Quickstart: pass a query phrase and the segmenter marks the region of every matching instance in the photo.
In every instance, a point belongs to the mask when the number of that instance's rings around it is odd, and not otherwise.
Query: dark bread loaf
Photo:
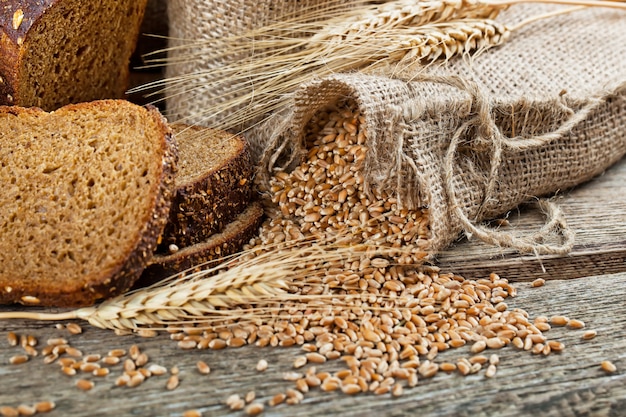
[[[147,0],[109,0],[105,1],[83,0],[4,0],[0,6],[0,104],[29,107],[34,106],[50,111],[69,103],[75,103],[108,98],[123,98],[129,82],[129,63],[136,44]]]
[[[166,222],[174,191],[176,149],[171,132],[164,119],[155,108],[146,108],[121,100],[105,100],[66,106],[50,113],[37,109],[0,106],[0,179],[3,189],[0,195],[0,303],[17,303],[60,306],[84,306],[126,291],[139,277],[151,258]]]
[[[213,235],[203,242],[183,248],[170,254],[157,254],[151,259],[151,264],[145,271],[141,279],[142,283],[146,285],[171,275],[191,269],[196,270],[205,269],[216,264],[220,259],[236,253],[257,234],[265,213],[260,202],[253,202],[219,233]]]
[[[224,131],[198,126],[190,126],[182,124],[171,124],[178,145],[179,162],[176,180],[176,194],[158,253],[168,253],[171,244],[181,248],[201,242],[220,230],[246,208],[252,199],[252,182],[254,169],[248,144],[244,138]]]

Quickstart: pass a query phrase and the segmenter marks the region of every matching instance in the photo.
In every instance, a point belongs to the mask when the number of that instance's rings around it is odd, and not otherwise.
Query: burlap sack
[[[366,162],[368,186],[396,189],[401,200],[408,207],[429,206],[433,252],[444,249],[464,231],[489,243],[537,253],[564,253],[572,247],[572,235],[556,207],[543,199],[540,204],[549,217],[546,225],[535,234],[521,237],[479,226],[480,222],[503,214],[522,203],[572,187],[597,175],[626,154],[626,16],[623,12],[590,9],[537,22],[516,32],[503,46],[489,50],[472,60],[454,59],[447,64],[416,73],[397,75],[339,74],[302,85],[293,97],[293,104],[285,114],[277,114],[265,125],[248,134],[261,156],[261,178],[276,169],[286,169],[303,151],[303,132],[307,122],[315,112],[347,98],[355,99],[366,119],[369,151]],[[498,19],[511,24],[553,9],[546,6],[514,6]],[[561,234],[561,241],[554,243],[544,240],[552,234]]]
[[[165,88],[167,119],[218,127],[224,115],[209,111],[218,102],[228,101],[235,96],[238,89],[252,89],[250,85],[224,84],[214,87],[207,82],[212,76],[208,72],[223,65],[245,59],[248,55],[223,49],[218,40],[225,38],[238,36],[277,21],[292,19],[306,10],[312,11],[337,7],[344,9],[351,7],[349,3],[343,0],[169,0],[167,6],[169,25],[168,52],[168,62],[164,77],[170,81]],[[269,52],[257,49],[254,54],[260,55]],[[230,112],[237,112],[241,107],[231,107]]]

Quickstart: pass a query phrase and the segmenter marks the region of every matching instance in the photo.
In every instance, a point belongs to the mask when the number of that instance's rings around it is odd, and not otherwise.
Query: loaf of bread
[[[171,124],[178,148],[179,162],[176,180],[176,193],[159,250],[160,253],[169,252],[171,244],[181,248],[201,242],[220,230],[246,208],[252,199],[253,164],[248,144],[244,138],[224,131],[198,126],[191,126],[183,124]]]
[[[0,303],[18,303],[57,306],[84,306],[125,291],[130,288],[150,261],[164,228],[175,189],[176,147],[170,130],[161,114],[154,108],[141,107],[123,100],[104,100],[66,106],[50,113],[34,108],[0,106],[0,180],[3,188],[0,197]]]
[[[28,107],[35,106],[50,111],[69,103],[75,103],[107,98],[123,98],[128,85],[130,59],[135,47],[147,0],[40,0],[36,1],[16,0],[4,0],[0,6],[0,104]]]
[[[236,253],[256,234],[264,216],[264,211],[260,202],[253,202],[231,222],[225,226],[222,232],[213,235],[203,242],[183,248],[168,254],[156,254],[152,259],[141,280],[145,286],[168,276],[190,270],[199,270],[206,269],[214,265],[223,258]]]

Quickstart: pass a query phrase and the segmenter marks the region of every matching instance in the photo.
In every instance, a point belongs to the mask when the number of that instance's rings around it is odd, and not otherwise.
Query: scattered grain
[[[307,362],[312,363],[320,364],[326,362],[326,357],[320,354],[315,352],[310,352],[312,353],[307,353],[305,356]],[[295,362],[294,365],[295,367]]]
[[[79,324],[75,323],[69,323],[66,325],[66,329],[68,330],[70,334],[74,335],[81,334],[83,330],[81,326]]]
[[[136,331],[136,332],[140,337],[147,338],[152,338],[157,336],[158,334],[158,332],[157,331],[152,329],[147,329],[143,328]]]
[[[268,405],[272,406],[272,407],[280,404],[284,402],[286,398],[286,394],[282,393],[280,393],[275,395],[268,401]]]
[[[497,369],[496,365],[494,364],[490,364],[487,368],[487,369],[485,373],[485,377],[490,378],[494,377],[496,373]]]
[[[174,374],[169,377],[167,382],[166,385],[166,389],[169,390],[173,390],[177,388],[179,384],[179,378],[178,376]]]
[[[146,377],[140,372],[135,372],[130,376],[130,380],[127,381],[126,386],[131,388],[136,387],[140,385],[144,382]]]
[[[265,360],[264,359],[260,359],[257,364],[256,366],[256,370],[260,372],[261,372],[265,371],[268,367],[268,362]]]
[[[585,323],[581,320],[576,319],[572,319],[568,322],[567,326],[573,329],[581,329],[585,327]]]
[[[440,364],[439,368],[441,371],[448,372],[452,372],[456,370],[457,368],[458,367],[454,364],[449,362],[444,362]]]
[[[88,391],[94,388],[94,384],[92,381],[84,379],[80,379],[76,381],[76,387],[84,391]]]
[[[185,340],[182,340],[178,341],[178,348],[185,350],[189,350],[194,349],[197,347],[197,342],[194,340],[189,339]]]
[[[39,352],[33,347],[29,345],[25,345],[24,347],[23,345],[23,349],[27,355],[33,357],[38,356]]]
[[[135,344],[134,344],[129,348],[128,353],[129,357],[133,360],[136,360],[140,354],[141,352],[139,346]]]
[[[20,404],[17,408],[19,415],[24,416],[32,416],[36,414],[37,412],[36,408],[34,406],[25,404]]]
[[[167,372],[167,368],[157,364],[150,364],[147,369],[153,375],[158,376],[163,375]]]
[[[118,357],[118,358],[122,357],[126,355],[126,350],[122,349],[115,349],[111,350],[106,354],[110,357]]]
[[[16,365],[18,364],[22,364],[28,361],[29,360],[29,356],[25,355],[14,355],[9,359],[9,363],[12,364]]]
[[[80,350],[70,346],[69,346],[65,348],[65,353],[70,356],[75,357],[82,357],[83,353]]]
[[[601,369],[607,373],[614,373],[617,371],[617,367],[611,361],[605,360],[600,363]]]
[[[343,393],[350,395],[357,394],[357,393],[361,392],[361,387],[357,384],[346,384],[341,386],[341,389]]]
[[[110,365],[115,365],[119,363],[120,363],[121,359],[119,357],[113,356],[106,356],[101,360],[103,364]]]
[[[211,372],[211,370],[208,364],[201,360],[196,363],[196,367],[200,374],[207,375]]]
[[[125,372],[128,372],[136,370],[137,367],[135,363],[132,359],[129,358],[125,360],[123,364],[123,368]]]
[[[85,362],[89,363],[92,362],[97,362],[101,360],[102,358],[100,354],[91,354],[84,356],[82,360]]]
[[[588,330],[583,333],[582,338],[584,340],[590,340],[596,337],[597,335],[597,331],[593,330]]]
[[[470,351],[473,353],[479,353],[486,349],[487,348],[487,344],[486,341],[482,340],[480,340],[476,342],[471,346]]]
[[[79,369],[83,372],[93,373],[94,371],[99,369],[101,368],[99,364],[95,363],[87,362],[83,363],[81,363]]]
[[[52,411],[56,406],[55,402],[49,401],[43,401],[36,403],[34,406],[37,412],[40,413],[46,413]]]
[[[307,357],[305,356],[300,356],[296,358],[293,363],[293,367],[297,369],[302,367],[306,365],[307,363]]]
[[[245,406],[245,401],[238,396],[237,394],[233,394],[227,398],[226,403],[232,411],[238,410],[242,410]]]
[[[66,339],[62,338],[51,338],[47,340],[47,345],[53,346],[66,345],[68,344],[68,341]]]
[[[256,395],[255,391],[250,391],[245,395],[244,400],[246,403],[250,403],[255,400],[256,396]]]
[[[145,353],[143,352],[139,354],[135,360],[135,365],[138,367],[142,367],[145,365],[149,362],[149,356]]]
[[[109,375],[110,371],[108,368],[99,368],[93,370],[92,374],[97,377],[104,377],[108,375]]]
[[[19,417],[19,412],[16,408],[8,406],[0,406],[0,415],[4,417]]]
[[[547,342],[547,347],[549,347],[551,352],[560,352],[564,350],[565,349],[565,345],[561,342],[553,340],[551,340]]]
[[[124,374],[115,379],[115,386],[119,387],[126,386],[130,381],[131,377],[127,374]]]
[[[296,380],[296,388],[300,391],[304,393],[307,393],[309,390],[309,386],[305,379],[303,378]]]
[[[260,414],[264,411],[264,407],[262,403],[253,403],[249,405],[245,408],[245,413],[250,416],[255,416]]]
[[[545,285],[545,280],[541,278],[538,278],[533,281],[532,280],[531,286],[536,288],[537,287],[541,287]]]

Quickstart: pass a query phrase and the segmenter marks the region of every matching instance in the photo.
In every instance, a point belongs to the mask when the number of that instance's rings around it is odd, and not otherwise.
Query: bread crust
[[[143,112],[156,125],[160,160],[154,162],[155,170],[153,189],[147,210],[147,217],[136,232],[133,239],[129,241],[130,250],[126,257],[106,269],[92,274],[84,285],[61,284],[54,282],[42,282],[34,279],[17,282],[13,280],[10,272],[0,274],[0,303],[5,304],[13,303],[32,304],[43,306],[68,307],[78,307],[91,305],[100,300],[120,294],[130,289],[149,263],[168,218],[169,211],[175,190],[175,177],[177,158],[177,150],[174,137],[165,119],[154,106],[141,107],[122,100],[104,100],[65,106],[56,112],[76,111],[80,112],[92,109],[108,110],[113,106],[128,107],[127,114],[136,116],[138,112]],[[45,114],[41,109],[16,107],[0,106],[0,113],[21,114],[34,116]]]
[[[237,216],[235,220],[228,224],[221,233],[210,237],[207,241],[181,249],[174,253],[166,255],[155,255],[141,277],[142,285],[150,284],[171,275],[183,272],[197,271],[209,268],[215,265],[223,258],[236,253],[257,234],[264,217],[264,210],[260,202],[256,201],[250,204],[247,209]]]
[[[45,19],[52,9],[63,4],[67,0],[6,0],[0,10],[0,105],[15,105],[27,107],[37,106],[49,111],[55,109],[28,102],[23,97],[23,74],[19,71],[23,67],[29,47],[30,35],[38,26],[48,24]],[[129,62],[138,40],[141,18],[135,27],[127,27],[125,32],[120,32],[129,37],[128,45],[132,45],[132,49],[117,52],[126,56],[126,67],[121,70],[122,75],[119,81],[117,92],[113,94],[109,91],[104,91],[98,96],[77,98],[74,102],[113,98],[123,98],[129,82],[130,73]],[[145,11],[147,0],[133,0],[139,9],[142,18]],[[64,82],[69,83],[74,82],[70,72]],[[67,99],[57,107],[71,103]],[[21,18],[16,19],[15,13],[21,14]],[[84,65],[90,65],[86,61]],[[97,72],[97,68],[92,70]]]
[[[230,222],[245,209],[253,198],[252,185],[253,181],[254,167],[248,143],[243,138],[235,136],[231,140],[236,140],[239,146],[236,152],[227,159],[221,162],[219,166],[199,174],[192,180],[182,184],[178,184],[168,223],[165,228],[162,243],[158,251],[162,253],[168,251],[169,245],[173,244],[181,248],[204,241],[211,235],[222,230],[224,226]],[[171,125],[175,134],[185,129],[190,129],[194,132],[204,131],[216,138],[230,137],[228,133],[213,129],[195,126],[185,126],[178,124]]]

